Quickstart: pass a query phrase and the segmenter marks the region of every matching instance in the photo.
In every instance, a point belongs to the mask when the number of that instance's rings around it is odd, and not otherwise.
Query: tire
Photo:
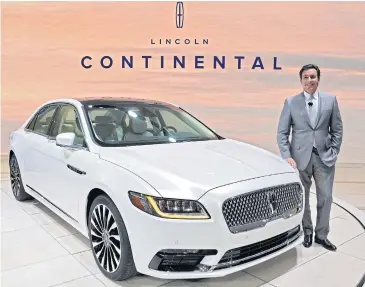
[[[124,222],[115,204],[106,195],[99,195],[92,203],[88,217],[88,232],[93,256],[101,272],[108,278],[115,281],[120,281],[128,279],[137,275],[129,239]],[[109,227],[107,232],[103,222],[101,223],[101,218],[109,218],[107,226]],[[105,253],[105,249],[107,249],[108,253]],[[109,217],[109,212],[112,215]],[[120,252],[119,256],[118,248]],[[118,238],[120,239],[118,243]]]
[[[25,190],[23,184],[20,171],[19,165],[15,155],[14,154],[10,157],[9,161],[10,179],[10,180],[12,191],[14,196],[16,200],[20,201],[24,201],[34,198],[28,194]]]

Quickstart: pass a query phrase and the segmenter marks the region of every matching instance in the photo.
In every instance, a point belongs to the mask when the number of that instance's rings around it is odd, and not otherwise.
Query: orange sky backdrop
[[[21,2],[2,2],[2,153],[7,153],[7,141],[10,132],[21,124],[37,106],[48,100],[63,97],[108,96],[125,96],[144,97],[175,102],[192,112],[222,134],[243,140],[277,152],[276,141],[276,125],[284,99],[301,91],[298,75],[301,66],[308,63],[317,63],[323,72],[320,89],[337,95],[345,123],[344,145],[340,160],[347,162],[365,162],[363,147],[365,143],[365,2],[327,2],[205,2],[184,2],[185,12],[184,29],[177,29],[175,25],[175,2]],[[235,68],[233,59],[226,62],[232,65],[224,71],[214,70],[207,61],[205,70],[160,68],[145,69],[139,64],[135,69],[122,69],[120,59],[121,55],[132,56],[150,55],[155,56],[165,55],[166,60],[173,55],[187,55],[187,66],[193,65],[192,55],[204,55],[208,59],[214,55],[232,57],[236,55],[245,56],[244,69],[239,71]],[[171,38],[209,39],[209,45],[150,45],[150,39]],[[96,64],[102,55],[108,55],[114,58],[114,66],[106,71]],[[81,68],[80,61],[84,55],[92,55],[94,67],[88,70]],[[249,70],[256,56],[261,56],[266,70]],[[272,57],[278,57],[282,71],[272,71]]]

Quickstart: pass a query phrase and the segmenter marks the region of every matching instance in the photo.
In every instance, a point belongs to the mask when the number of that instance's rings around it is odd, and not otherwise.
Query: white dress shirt
[[[314,112],[317,118],[318,118],[318,114],[319,100],[319,95],[318,91],[317,89],[313,95],[313,98],[310,100],[311,95],[304,91],[305,98],[306,104],[306,108],[309,116],[309,109],[313,109]],[[314,103],[313,104],[311,107],[307,104],[310,102]],[[314,147],[316,147],[315,142],[313,144]]]

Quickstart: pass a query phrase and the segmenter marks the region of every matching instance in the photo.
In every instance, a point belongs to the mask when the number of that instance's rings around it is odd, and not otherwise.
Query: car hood
[[[199,198],[211,189],[232,183],[275,174],[296,172],[286,162],[276,155],[257,147],[241,142],[229,139],[219,140],[164,144],[144,145],[124,147],[103,147],[100,151],[100,158],[118,165],[138,175],[155,188],[163,197],[193,199]]]

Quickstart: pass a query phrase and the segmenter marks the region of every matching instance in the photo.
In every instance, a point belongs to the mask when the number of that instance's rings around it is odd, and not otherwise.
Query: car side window
[[[74,145],[82,146],[86,146],[80,120],[76,108],[70,105],[62,106],[59,111],[54,125],[50,133],[50,137],[55,138],[59,134],[64,133],[68,133],[70,132],[75,134],[75,138]]]
[[[47,133],[51,124],[52,119],[57,108],[56,104],[52,106],[50,106],[43,108],[37,116],[37,117],[34,123],[34,127],[31,129],[35,132],[45,135],[47,135]]]
[[[30,130],[34,130],[35,123],[37,119],[37,114],[35,114],[26,127],[26,129]]]

